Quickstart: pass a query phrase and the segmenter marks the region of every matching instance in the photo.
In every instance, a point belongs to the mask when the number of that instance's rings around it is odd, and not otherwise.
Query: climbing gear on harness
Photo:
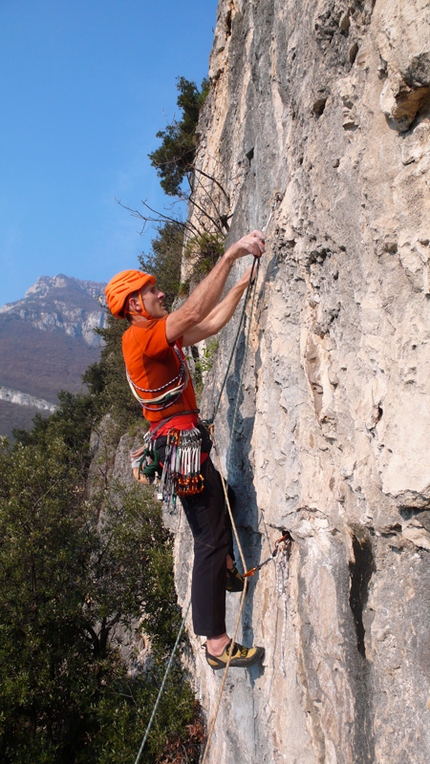
[[[234,643],[232,639],[220,656],[214,656],[209,653],[207,649],[207,645],[205,646],[206,658],[207,662],[214,670],[225,669],[227,664],[231,667],[241,667],[246,668],[258,662],[263,659],[265,652],[265,648],[255,646],[250,648]]]
[[[173,428],[168,432],[163,467],[161,478],[160,491],[163,495],[163,500],[175,506],[177,496],[193,495],[202,492],[204,488],[204,479],[200,472],[202,435],[199,429],[195,427],[189,430],[180,430]]]
[[[252,577],[258,571],[265,565],[277,556],[279,547],[281,543],[286,542],[290,546],[292,539],[291,535],[287,530],[284,535],[279,539],[275,542],[275,546],[273,551],[270,557],[269,557],[258,565],[246,571],[243,575],[244,578]]]
[[[155,285],[155,277],[142,271],[136,270],[124,270],[116,275],[110,280],[105,289],[106,299],[108,307],[112,314],[118,318],[125,319],[124,310],[127,299],[131,294],[140,290],[147,284]]]
[[[181,415],[172,415],[162,420],[152,429],[144,434],[144,442],[142,446],[130,454],[131,464],[133,475],[136,480],[144,484],[157,484],[163,473],[163,466],[165,462],[160,460],[159,450],[155,447],[160,429],[173,419],[177,420],[181,416],[197,415],[199,410],[181,412]],[[164,496],[158,491],[157,497],[161,502]]]
[[[244,587],[244,579],[234,564],[232,569],[227,568],[226,590],[230,592],[239,592],[243,591]]]
[[[200,471],[202,435],[197,427],[187,430],[171,429],[167,435],[163,463],[160,462],[159,451],[155,448],[156,438],[153,433],[149,432],[145,435],[145,445],[131,454],[133,475],[137,481],[144,483],[151,483],[160,478],[158,498],[175,507],[177,496],[188,496],[200,493],[204,488],[204,479]]]
[[[162,471],[162,466],[159,461],[159,456],[158,451],[145,445],[136,451],[131,453],[132,467],[133,477],[139,482],[146,484],[152,484],[157,477],[161,477]]]
[[[185,360],[181,355],[177,347],[174,345],[174,350],[179,360],[180,364],[178,375],[161,387],[152,390],[139,387],[130,377],[128,370],[126,370],[127,381],[134,396],[145,410],[152,412],[161,411],[176,403],[188,384],[189,378],[189,371]],[[146,399],[142,397],[139,393],[151,394],[160,393],[160,395]],[[172,385],[171,389],[165,390]]]

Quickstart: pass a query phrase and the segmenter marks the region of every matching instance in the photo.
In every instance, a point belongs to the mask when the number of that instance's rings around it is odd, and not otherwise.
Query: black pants
[[[194,540],[194,558],[191,596],[194,633],[210,638],[222,635],[226,632],[225,615],[226,571],[226,560],[227,554],[233,555],[231,525],[225,502],[225,496],[220,476],[208,456],[202,467],[202,474],[205,480],[205,488],[201,494],[180,497]],[[231,491],[229,498],[233,496]]]
[[[233,549],[231,525],[221,479],[209,456],[202,465],[201,471],[204,478],[204,490],[199,494],[181,497],[181,502],[194,538],[194,556],[191,597],[193,625],[196,634],[210,638],[222,635],[225,631],[226,558],[229,553],[233,559]],[[202,435],[202,450],[209,452],[212,445],[206,428],[199,424]],[[160,461],[163,462],[166,437],[157,438],[155,446],[159,453]],[[234,491],[229,487],[228,491],[230,505],[234,504]]]

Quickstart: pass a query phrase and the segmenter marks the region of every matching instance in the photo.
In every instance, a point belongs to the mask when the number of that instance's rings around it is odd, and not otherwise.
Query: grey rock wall
[[[429,6],[426,0],[220,0],[210,69],[212,88],[200,126],[199,203],[230,217],[230,240],[267,223],[267,252],[260,272],[243,385],[238,384],[244,337],[216,421],[215,433],[223,463],[238,494],[237,522],[248,568],[267,558],[285,528],[294,538],[288,562],[281,554],[252,579],[238,638],[266,646],[264,668],[229,672],[208,759],[212,764],[365,764],[426,764],[430,759],[430,650],[429,627],[430,605],[430,306],[429,265],[430,62]],[[207,668],[199,640],[194,638],[196,687],[210,723],[215,711],[221,677]],[[223,375],[234,332],[234,323],[221,334],[218,354],[207,383],[202,412],[209,417]],[[177,556],[178,589],[182,602],[187,603],[191,543],[185,523],[178,521]],[[238,595],[229,595],[229,631],[236,621]],[[240,407],[234,434],[230,431],[236,396]]]

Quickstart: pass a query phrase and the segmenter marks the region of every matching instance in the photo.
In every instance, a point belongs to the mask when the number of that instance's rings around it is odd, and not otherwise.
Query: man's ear
[[[128,301],[128,310],[139,314],[143,311],[142,310],[139,300],[135,297],[130,297]]]

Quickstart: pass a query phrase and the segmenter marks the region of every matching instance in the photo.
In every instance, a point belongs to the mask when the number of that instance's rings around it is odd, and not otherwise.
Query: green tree
[[[127,381],[121,343],[123,333],[128,327],[128,321],[116,318],[109,314],[105,328],[97,330],[104,342],[99,362],[89,366],[83,376],[83,381],[87,385],[95,414],[95,418],[99,420],[105,415],[109,413],[112,421],[112,444],[119,440],[120,436],[134,423],[141,421],[142,415],[140,406],[133,396]]]
[[[113,484],[96,493],[86,485],[91,462],[90,435],[101,420],[110,422],[110,454],[122,434],[141,419],[141,410],[128,388],[121,350],[121,339],[128,323],[109,316],[106,327],[99,332],[104,341],[99,362],[89,367],[83,378],[89,393],[76,396],[64,391],[59,394],[59,410],[48,418],[36,417],[32,431],[16,431],[13,446],[0,439],[0,760],[6,764],[91,764],[126,764],[134,759],[150,717],[167,659],[177,635],[181,616],[176,600],[173,577],[172,540],[162,523],[160,505],[154,502],[152,492],[137,484],[131,491]],[[144,763],[185,761],[197,764],[203,732],[196,703],[177,656],[142,757]],[[205,79],[200,89],[184,78],[178,78],[178,104],[182,117],[157,134],[163,143],[150,157],[166,193],[179,196],[185,176],[192,186],[198,116],[209,88]],[[176,220],[164,220],[153,242],[151,255],[141,255],[140,265],[155,275],[170,308],[179,288],[181,256],[186,225]],[[144,667],[124,662],[120,642],[128,633],[145,633],[149,652]],[[201,276],[217,256],[218,236],[195,232],[201,251],[199,266]]]
[[[192,82],[183,77],[179,77],[177,81],[177,89],[179,93],[177,100],[177,106],[181,109],[182,115],[180,120],[175,120],[164,129],[156,133],[156,137],[162,140],[158,149],[149,154],[151,163],[155,168],[160,179],[160,184],[166,194],[173,196],[180,195],[181,184],[186,176],[192,173],[197,143],[196,130],[200,112],[209,90],[209,83],[207,79],[203,79],[200,89]]]
[[[165,306],[170,309],[179,291],[182,251],[184,236],[183,226],[177,221],[169,221],[158,228],[157,236],[152,241],[152,253],[148,255],[142,254],[139,258],[139,262],[142,269],[156,276],[158,286],[165,294]]]
[[[124,762],[133,760],[151,712],[166,659],[177,633],[180,617],[174,592],[171,537],[162,525],[160,505],[153,500],[152,492],[136,484],[132,491],[113,486],[109,495],[87,496],[85,483],[89,458],[82,447],[88,433],[88,411],[82,400],[75,401],[65,397],[61,410],[47,420],[38,421],[34,430],[11,447],[3,440],[0,449],[0,679],[0,761],[10,763],[87,764],[97,762]],[[167,741],[184,730],[194,717],[193,695],[177,660],[142,761],[154,762]],[[130,676],[120,654],[120,636],[138,625],[150,637],[151,651],[145,670]],[[72,412],[76,433],[70,428]]]

